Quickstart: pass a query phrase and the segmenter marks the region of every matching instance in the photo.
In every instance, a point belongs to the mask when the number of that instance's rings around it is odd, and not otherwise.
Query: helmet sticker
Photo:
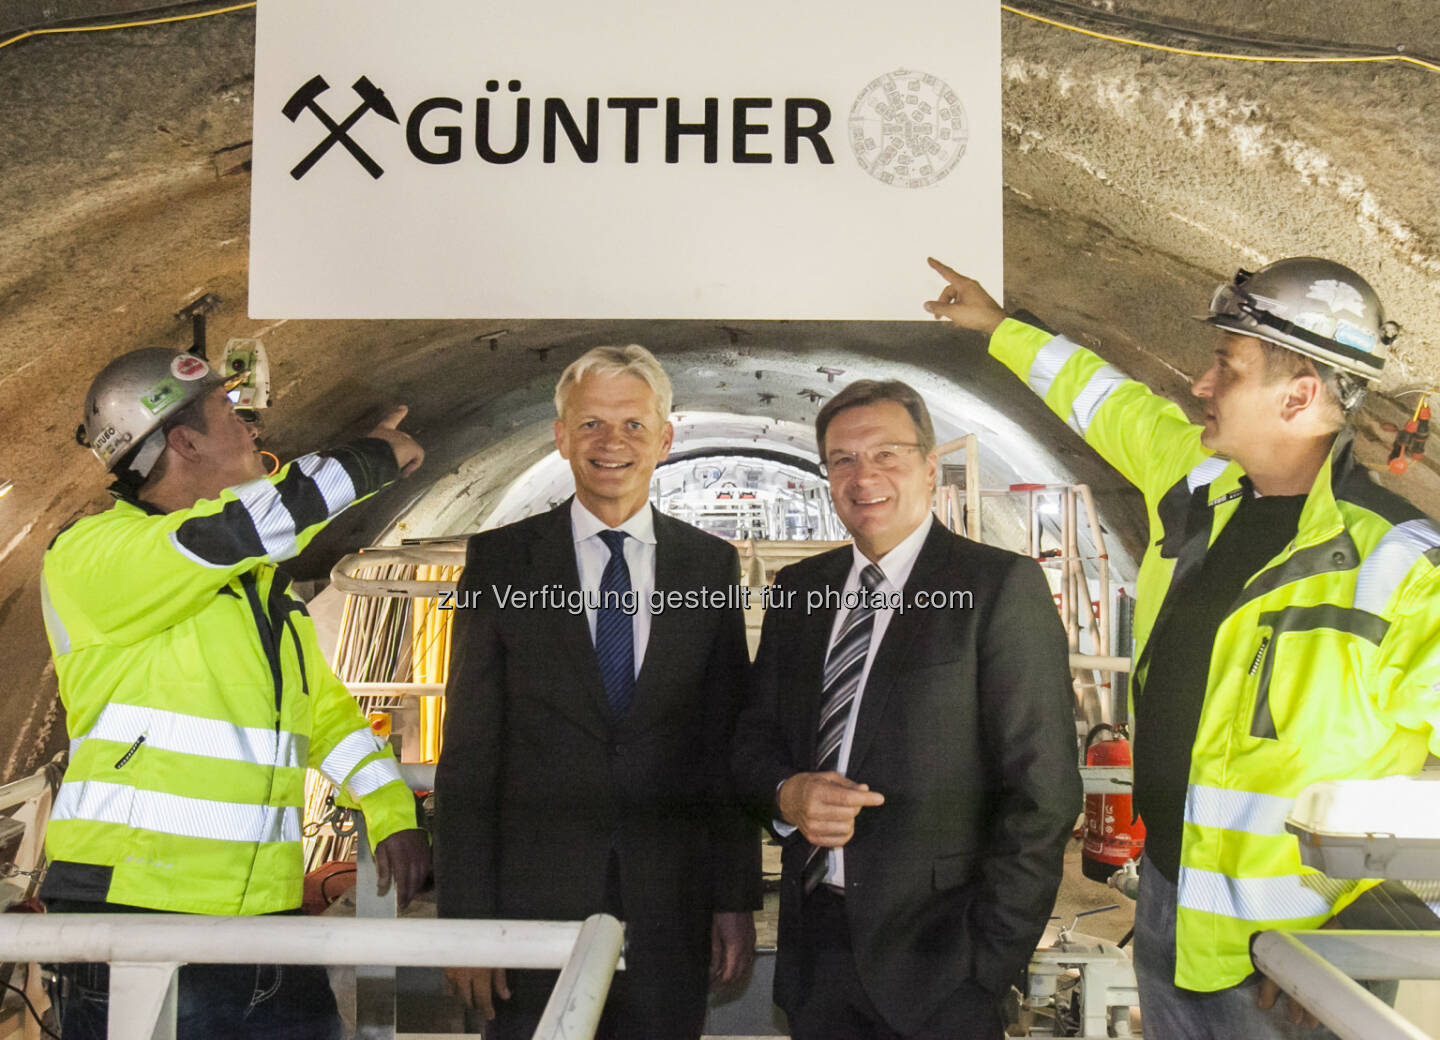
[[[132,439],[129,433],[121,434],[114,425],[109,425],[92,439],[92,448],[103,460],[107,460]]]
[[[172,361],[170,367],[172,374],[177,378],[184,381],[191,381],[201,379],[210,373],[210,368],[205,361],[191,354],[183,353],[176,355]]]
[[[141,404],[153,415],[159,415],[170,406],[184,399],[185,393],[181,386],[174,378],[166,377],[141,396]]]
[[[1325,338],[1334,338],[1337,322],[1334,317],[1314,311],[1305,311],[1294,316],[1291,320],[1293,324]]]
[[[1347,311],[1363,319],[1366,315],[1366,304],[1359,291],[1347,283],[1332,279],[1324,279],[1312,283],[1305,298],[1319,301],[1326,304],[1333,313]]]
[[[1283,301],[1258,294],[1251,294],[1250,299],[1251,305],[1258,309],[1280,317],[1286,317],[1290,309]]]
[[[1368,331],[1343,320],[1338,323],[1333,338],[1341,344],[1370,353],[1374,352],[1377,338],[1374,332]]]

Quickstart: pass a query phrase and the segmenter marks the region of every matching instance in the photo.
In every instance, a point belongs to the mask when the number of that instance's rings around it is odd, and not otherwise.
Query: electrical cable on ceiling
[[[1051,26],[1109,42],[1191,57],[1260,63],[1321,64],[1354,64],[1398,62],[1420,67],[1432,72],[1440,72],[1440,64],[1403,53],[1314,56],[1290,55],[1247,55],[1178,47],[1139,40],[1088,29],[1002,3],[1001,7],[1005,12]],[[113,30],[182,22],[255,8],[253,1],[200,12],[119,23],[44,28],[27,30],[0,42],[0,49],[33,36]]]
[[[244,3],[181,15],[166,16],[126,22],[72,26],[59,26],[26,30],[4,40],[0,40],[0,50],[27,38],[39,36],[114,30],[184,22],[254,8],[257,4],[253,1]]]
[[[1101,40],[1162,52],[1193,57],[1260,63],[1317,64],[1351,64],[1397,62],[1419,66],[1433,72],[1440,72],[1440,64],[1404,54],[1380,54],[1311,56],[1289,55],[1246,55],[1168,46],[1095,31],[1047,17],[1006,4],[1001,4],[1002,10],[1027,19]]]

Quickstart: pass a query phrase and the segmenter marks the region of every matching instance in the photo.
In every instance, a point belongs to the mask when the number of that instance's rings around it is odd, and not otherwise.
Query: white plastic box
[[[1285,821],[1287,829],[1298,837],[1303,863],[1336,878],[1383,878],[1399,880],[1440,880],[1440,782],[1410,777],[1392,777],[1374,780],[1331,781],[1312,784],[1300,794]]]

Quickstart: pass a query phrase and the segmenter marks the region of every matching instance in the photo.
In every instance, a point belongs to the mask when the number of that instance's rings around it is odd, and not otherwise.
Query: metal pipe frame
[[[43,767],[37,772],[0,787],[0,810],[8,809],[26,802],[43,794],[50,786]]]
[[[421,544],[370,548],[343,557],[331,570],[331,585],[339,591],[353,595],[386,598],[437,598],[443,593],[454,593],[458,587],[458,580],[431,580],[361,577],[359,572],[369,568],[395,565],[418,566],[464,566],[466,539],[445,539]],[[773,540],[758,543],[750,539],[730,541],[741,555],[742,565],[759,556],[762,563],[779,566],[833,548],[849,544],[848,540],[830,540],[818,539],[801,542]],[[368,684],[379,688],[376,692],[388,692],[394,684]],[[348,684],[353,692],[372,692],[360,688],[361,684]],[[764,556],[760,556],[759,546],[764,546]]]
[[[357,574],[362,569],[395,565],[428,565],[461,566],[465,561],[465,543],[438,542],[423,545],[375,548],[347,555],[337,562],[331,572],[331,585],[340,591],[351,594],[395,598],[423,598],[438,597],[441,592],[454,592],[458,582],[434,580],[423,581],[394,578],[362,578]]]
[[[351,965],[381,964],[443,967],[502,966],[509,968],[562,969],[562,983],[552,994],[536,1038],[592,1037],[620,954],[623,932],[620,922],[609,915],[594,915],[584,923],[566,922],[411,919],[406,920],[273,917],[218,917],[160,914],[57,914],[0,916],[0,960],[112,963],[109,1036],[114,1040],[172,1040],[175,1026],[175,971],[184,963],[255,963]]]
[[[1257,934],[1252,945],[1252,958],[1257,968],[1275,982],[1343,1040],[1428,1040],[1426,1034],[1354,980],[1358,979],[1440,979],[1440,932],[1323,931],[1270,931]]]
[[[1129,657],[1110,656],[1073,653],[1069,657],[1071,668],[1087,668],[1110,672],[1131,672],[1132,662]]]
[[[980,460],[978,435],[970,434],[963,438],[966,455],[966,505],[967,537],[976,542],[982,541],[982,507],[980,491]]]
[[[1129,766],[1091,766],[1081,765],[1079,769],[1085,794],[1127,795],[1133,787],[1133,768]]]

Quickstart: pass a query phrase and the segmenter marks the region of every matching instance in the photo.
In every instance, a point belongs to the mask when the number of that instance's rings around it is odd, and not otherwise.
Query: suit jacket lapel
[[[556,626],[560,642],[570,660],[570,672],[576,679],[577,691],[597,713],[602,727],[608,726],[609,709],[585,612],[573,613],[567,610],[554,610],[546,621]],[[559,585],[565,595],[578,591],[580,587],[570,515],[570,499],[550,513],[552,520],[533,548],[533,562],[538,585]]]
[[[917,634],[926,623],[929,611],[914,608],[912,601],[916,589],[923,576],[942,572],[949,556],[954,535],[932,518],[932,525],[902,591],[907,609],[892,616],[874,658],[861,698],[847,768],[853,772],[872,746],[886,702],[894,689],[902,663],[907,660],[909,649]]]
[[[848,573],[853,563],[853,551],[848,547],[827,563],[817,591],[827,598],[822,609],[803,612],[803,637],[799,642],[798,673],[804,695],[801,701],[802,732],[805,736],[804,759],[808,768],[814,766],[818,739],[818,723],[823,686],[824,666],[836,613],[833,600],[842,590]],[[797,590],[803,595],[812,590]]]

